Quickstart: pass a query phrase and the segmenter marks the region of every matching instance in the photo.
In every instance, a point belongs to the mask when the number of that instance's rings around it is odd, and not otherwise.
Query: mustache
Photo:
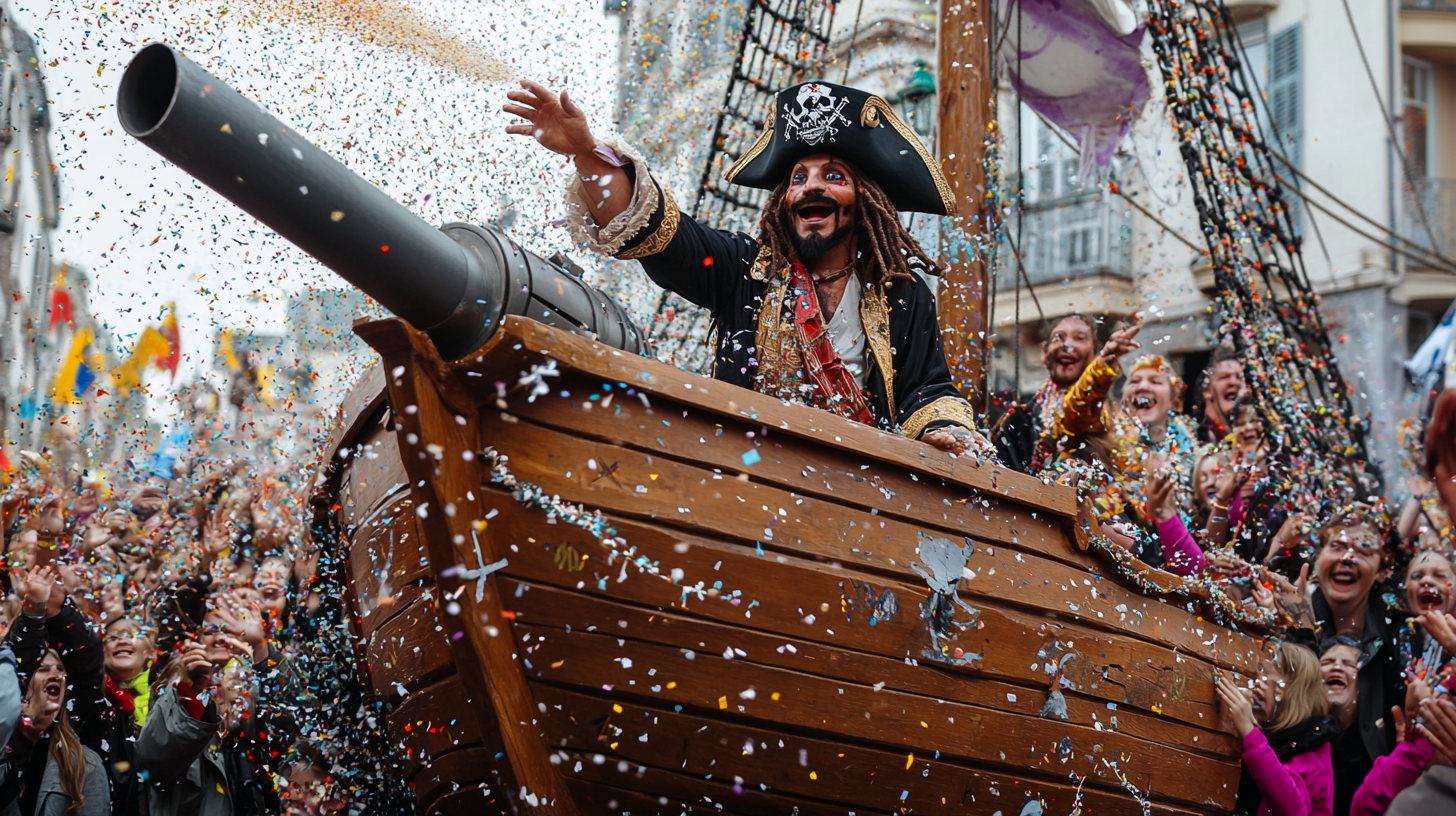
[[[798,202],[791,206],[790,211],[795,216],[799,215],[803,209],[812,206],[826,206],[834,209],[837,214],[845,215],[850,212],[850,205],[841,203],[825,193],[810,193]]]

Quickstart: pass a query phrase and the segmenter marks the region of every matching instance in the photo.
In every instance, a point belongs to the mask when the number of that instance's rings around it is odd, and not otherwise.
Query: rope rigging
[[[1219,292],[1215,298],[1222,321],[1217,333],[1242,355],[1250,391],[1267,416],[1273,417],[1283,449],[1304,466],[1292,473],[1291,498],[1332,499],[1339,505],[1365,500],[1380,491],[1380,479],[1371,462],[1367,446],[1368,424],[1354,411],[1349,384],[1342,375],[1304,263],[1284,163],[1274,154],[1262,133],[1267,121],[1257,111],[1257,88],[1238,53],[1234,20],[1222,0],[1151,0],[1149,28],[1172,119]]]
[[[713,123],[710,151],[704,163],[690,216],[714,228],[754,232],[768,192],[728,184],[723,175],[764,128],[766,117],[777,91],[822,73],[837,4],[828,0],[752,0],[745,10],[737,55],[732,64],[723,102]],[[648,334],[660,357],[688,370],[703,371],[709,367],[712,325],[708,313],[665,291],[659,299]],[[690,331],[673,331],[687,321],[693,322]]]

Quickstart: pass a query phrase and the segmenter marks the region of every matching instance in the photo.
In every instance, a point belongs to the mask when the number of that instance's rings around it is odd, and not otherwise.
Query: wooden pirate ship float
[[[1177,584],[1174,576],[1102,558],[1074,491],[807,408],[683,372],[639,356],[639,335],[611,299],[496,232],[458,223],[436,231],[248,100],[163,44],[140,51],[122,80],[118,109],[125,130],[297,244],[401,317],[355,327],[383,361],[348,397],[330,455],[327,511],[348,542],[349,598],[374,694],[391,705],[388,727],[423,812],[679,813],[684,809],[750,814],[937,813],[1141,813],[1221,813],[1233,807],[1239,778],[1239,744],[1220,722],[1213,685],[1217,668],[1250,675],[1262,642],[1210,622],[1195,589],[1185,605],[1160,602],[1137,589]]]
[[[1261,644],[1136,591],[1087,551],[1087,529],[1072,490],[933,450],[926,445],[698,376],[513,316],[480,352],[458,363],[444,363],[426,336],[395,319],[356,327],[384,362],[349,398],[329,488],[354,544],[348,558],[360,635],[367,640],[374,692],[397,703],[390,721],[425,813],[504,811],[507,790],[559,812],[679,813],[684,807],[740,813],[1070,813],[1079,796],[1085,813],[1138,813],[1143,795],[1158,813],[1221,813],[1232,808],[1239,778],[1239,745],[1221,724],[1214,697],[1214,666],[1248,672]]]

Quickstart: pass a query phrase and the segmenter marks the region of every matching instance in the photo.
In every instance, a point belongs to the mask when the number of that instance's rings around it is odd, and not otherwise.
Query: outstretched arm
[[[558,96],[540,84],[527,80],[521,80],[523,90],[506,93],[511,102],[503,106],[503,111],[526,120],[527,123],[507,126],[506,133],[531,136],[547,149],[573,159],[590,207],[591,216],[598,227],[604,227],[626,210],[632,197],[634,180],[628,177],[630,164],[617,165],[607,158],[613,155],[608,149],[597,150],[599,143],[592,134],[586,115],[570,98],[565,90]]]

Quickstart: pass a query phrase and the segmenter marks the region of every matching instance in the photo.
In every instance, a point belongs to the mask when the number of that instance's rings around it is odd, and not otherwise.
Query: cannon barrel
[[[559,328],[592,334],[608,345],[636,353],[643,348],[642,336],[618,304],[565,269],[524,249],[499,231],[458,222],[436,229],[263,109],[164,43],[153,43],[139,50],[126,70],[118,94],[118,114],[125,131],[229,200],[429,336],[445,359],[460,359],[481,347],[496,330],[505,314],[526,315]]]

